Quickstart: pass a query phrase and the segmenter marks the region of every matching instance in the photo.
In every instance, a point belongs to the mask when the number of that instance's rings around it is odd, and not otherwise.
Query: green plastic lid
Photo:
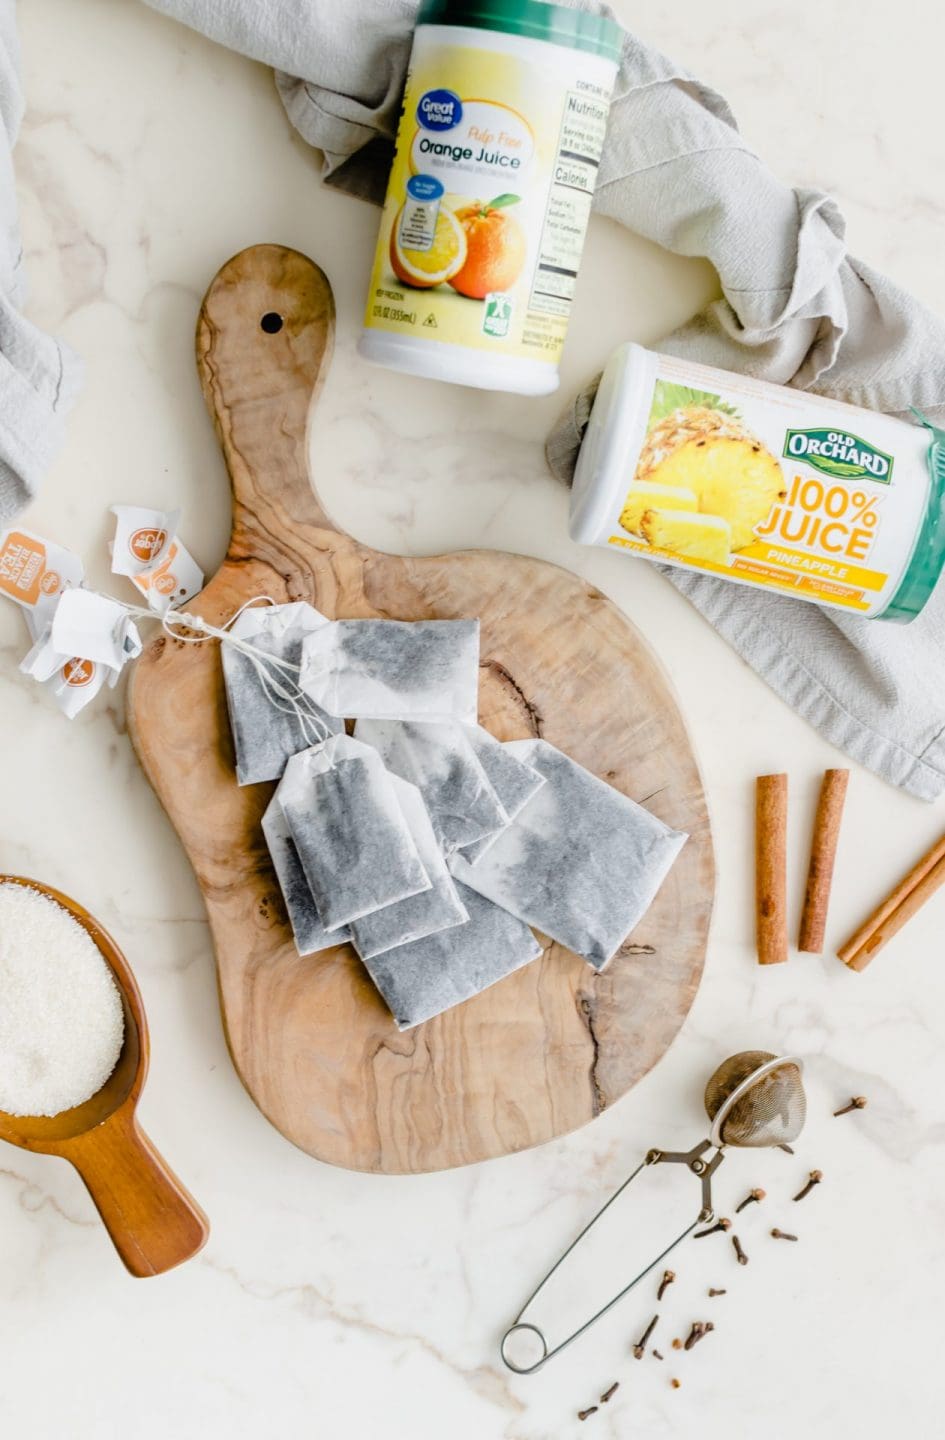
[[[927,508],[908,567],[899,586],[885,609],[880,613],[882,619],[907,623],[917,616],[930,598],[945,567],[945,431],[935,426],[918,411],[914,411],[920,422],[928,428],[932,436],[927,460],[931,482]]]
[[[623,31],[614,20],[585,11],[538,0],[422,0],[417,23],[476,28],[513,34],[595,54],[619,63],[622,49]]]

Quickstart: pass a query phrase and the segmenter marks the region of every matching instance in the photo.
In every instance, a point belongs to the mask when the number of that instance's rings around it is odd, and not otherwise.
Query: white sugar
[[[0,1109],[17,1116],[51,1116],[86,1101],[100,1089],[115,1068],[123,1045],[124,1023],[120,993],[105,959],[88,934],[63,907],[37,890],[0,882]]]

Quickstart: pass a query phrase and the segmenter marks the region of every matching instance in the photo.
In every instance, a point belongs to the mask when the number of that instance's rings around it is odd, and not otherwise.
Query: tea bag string
[[[232,628],[243,612],[261,602],[274,607],[277,603],[271,596],[262,595],[251,598],[242,605],[220,626],[214,626],[201,617],[182,610],[168,610],[160,617],[142,607],[126,606],[128,612],[138,618],[151,619],[160,618],[162,627],[168,637],[185,644],[201,644],[213,639],[230,646],[249,659],[271,704],[277,709],[293,717],[310,745],[319,744],[329,739],[333,732],[322,719],[313,702],[298,685],[300,666],[268,652],[232,633]],[[179,626],[199,633],[183,634]]]

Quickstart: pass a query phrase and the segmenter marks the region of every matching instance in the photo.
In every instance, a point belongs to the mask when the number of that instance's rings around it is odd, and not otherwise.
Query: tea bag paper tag
[[[108,597],[86,589],[73,589],[63,593],[53,616],[50,635],[52,646],[60,655],[69,656],[76,655],[109,667],[118,674],[126,662],[140,654],[142,645],[137,629],[126,608]]]
[[[456,887],[450,875],[422,796],[418,787],[392,774],[390,779],[422,863],[431,881],[431,888],[351,922],[354,945],[363,960],[400,946],[460,926],[468,920],[468,914],[458,897]]]
[[[20,670],[43,685],[49,690],[61,712],[71,719],[83,709],[98,693],[109,676],[113,674],[107,666],[75,656],[61,655],[53,644],[48,627],[44,636],[37,640],[20,665]]]
[[[349,718],[452,720],[475,722],[477,717],[479,658],[479,620],[430,621],[345,620],[332,622],[308,637],[303,647],[300,685],[325,711]]]
[[[432,887],[422,863],[390,777],[376,751],[342,732],[290,758],[277,794],[323,924],[331,930]]]
[[[190,599],[203,588],[204,574],[177,535],[181,511],[163,512],[142,507],[116,505],[110,508],[116,517],[116,532],[111,544],[112,572],[127,576],[146,599],[150,608],[159,616]]]
[[[80,558],[65,548],[23,529],[11,528],[0,533],[0,593],[23,607],[33,640],[37,640],[48,626],[60,596],[67,589],[81,585],[84,577],[84,567]]]

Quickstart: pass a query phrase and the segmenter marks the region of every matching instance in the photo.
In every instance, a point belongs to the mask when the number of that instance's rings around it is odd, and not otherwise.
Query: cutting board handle
[[[203,392],[225,456],[234,496],[234,535],[280,536],[303,524],[341,535],[312,489],[308,461],[308,416],[326,375],[333,348],[335,306],[330,284],[320,268],[299,252],[276,245],[257,245],[235,255],[216,274],[201,305],[196,334],[196,360]],[[239,541],[234,539],[229,553],[240,559]]]
[[[204,1246],[209,1234],[208,1219],[139,1126],[132,1107],[124,1106],[99,1125],[60,1149],[79,1172],[127,1270],[136,1278],[158,1275],[193,1257]]]

